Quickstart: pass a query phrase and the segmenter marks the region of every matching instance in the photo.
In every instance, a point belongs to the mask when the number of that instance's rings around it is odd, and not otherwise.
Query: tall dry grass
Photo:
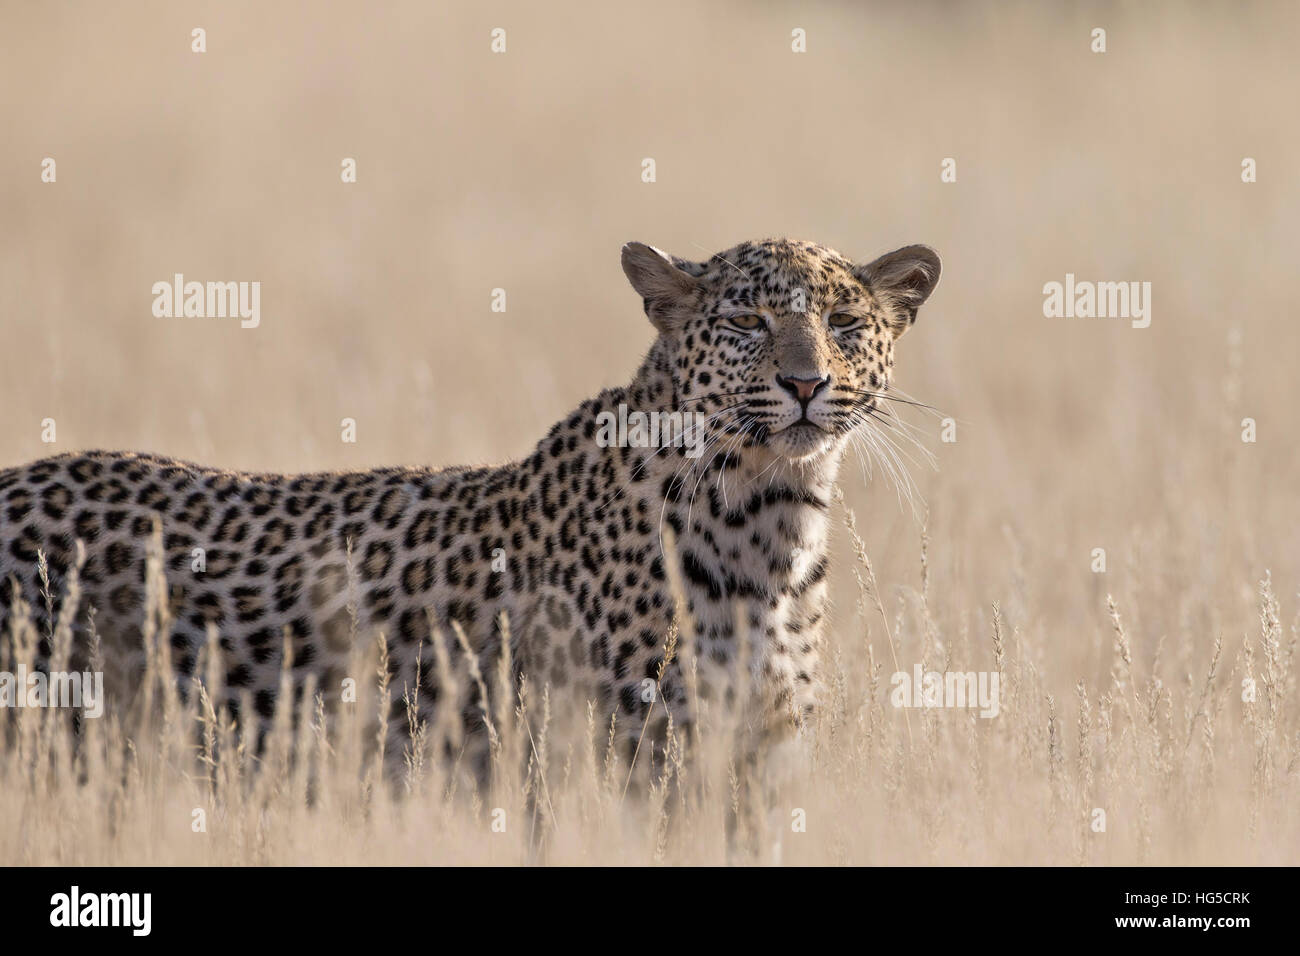
[[[573,863],[715,864],[724,862],[1146,864],[1294,862],[1300,741],[1293,666],[1297,627],[1284,634],[1270,577],[1258,582],[1258,630],[1225,652],[1221,636],[1206,656],[1158,641],[1149,667],[1135,665],[1132,639],[1114,597],[1105,599],[1112,630],[1101,677],[1074,676],[1074,693],[1057,701],[1042,632],[1007,620],[995,601],[984,629],[948,635],[934,625],[925,589],[887,609],[851,510],[839,495],[850,553],[862,569],[858,614],[830,655],[825,706],[801,732],[801,770],[736,762],[743,715],[705,707],[690,732],[669,727],[666,749],[619,758],[613,731],[589,703],[585,729],[553,733],[551,687],[512,681],[507,639],[495,674],[485,675],[470,652],[452,668],[441,633],[431,629],[429,647],[443,687],[433,720],[421,719],[416,688],[391,686],[384,635],[357,635],[350,674],[361,675],[356,701],[328,709],[312,678],[295,698],[287,638],[276,712],[267,723],[240,723],[212,703],[223,672],[215,627],[194,678],[180,685],[170,674],[166,588],[157,536],[152,545],[144,627],[148,666],[131,710],[115,705],[74,734],[67,710],[25,708],[12,711],[0,738],[1,860],[25,864]],[[1000,713],[986,720],[976,710],[891,707],[884,656],[901,661],[918,652],[927,671],[996,671],[1001,682]],[[477,687],[490,744],[491,770],[485,791],[454,760],[470,681]],[[21,600],[0,651],[0,670],[30,669],[39,635]],[[68,666],[78,586],[75,568],[57,605],[51,669]],[[385,771],[386,727],[394,700],[403,701],[408,720],[398,772]],[[665,637],[667,655],[682,653],[675,627]],[[735,813],[743,829],[728,842],[725,821]]]

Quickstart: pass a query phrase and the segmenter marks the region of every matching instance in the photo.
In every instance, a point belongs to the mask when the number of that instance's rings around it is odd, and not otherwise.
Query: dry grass
[[[919,415],[939,467],[912,471],[929,510],[924,522],[848,460],[840,485],[857,521],[835,539],[827,708],[808,730],[810,763],[772,819],[806,810],[807,833],[784,832],[784,863],[1296,863],[1300,716],[1293,659],[1300,586],[1300,414],[1294,368],[1300,342],[1290,287],[1300,235],[1299,128],[1288,122],[1300,12],[1281,4],[1106,6],[1052,13],[1037,5],[729,6],[589,7],[504,3],[484,13],[424,4],[182,8],[160,1],[120,13],[43,3],[10,15],[20,42],[0,57],[7,139],[0,161],[0,308],[10,346],[0,356],[5,403],[0,458],[7,465],[82,446],[134,448],[249,469],[303,470],[409,462],[468,463],[518,456],[579,398],[630,375],[652,334],[616,265],[619,244],[633,238],[699,257],[743,238],[779,233],[817,239],[860,258],[922,240],[944,256],[944,279],[899,350],[899,384],[959,420],[953,445]],[[561,732],[561,702],[534,684],[511,707],[494,700],[500,783],[476,798],[412,747],[409,793],[380,784],[370,740],[377,682],[363,679],[356,714],[328,727],[308,698],[298,721],[279,714],[262,759],[204,699],[149,681],[161,727],[107,716],[75,755],[42,713],[22,712],[0,756],[0,863],[502,863],[528,861],[540,830],[548,862],[722,862],[724,813],[738,782],[725,759],[726,721],[703,733],[701,765],[672,764],[688,786],[625,789],[602,722]],[[264,283],[259,329],[151,317],[150,284],[175,274]],[[1005,694],[999,718],[889,707],[889,676],[920,661],[939,669],[998,671]],[[1042,287],[1065,276],[1153,282],[1153,326],[1042,317]],[[455,634],[430,635],[427,660],[439,667]],[[508,28],[510,53],[486,52],[492,26]],[[1088,30],[1107,27],[1110,53],[1088,53]],[[358,157],[359,183],[338,183],[341,157]],[[808,29],[809,53],[788,53],[791,27]],[[39,183],[41,157],[58,159],[58,184]],[[209,53],[188,52],[194,25],[208,28]],[[1240,183],[1241,157],[1259,160],[1260,182]],[[358,420],[358,444],[337,441],[343,416]],[[940,184],[939,161],[958,158],[959,182]],[[642,157],[658,160],[659,182],[639,182]],[[508,289],[508,313],[488,310],[494,287]],[[1258,443],[1240,441],[1242,418],[1258,421]],[[45,417],[59,423],[55,447],[40,442]],[[414,728],[431,747],[451,726]],[[193,809],[207,810],[207,833],[191,832]],[[1092,549],[1106,549],[1106,573],[1091,571]],[[1106,832],[1089,828],[1093,808],[1106,810]]]
[[[495,675],[484,676],[470,652],[451,668],[440,633],[430,631],[444,692],[431,726],[417,717],[415,691],[390,686],[384,637],[358,641],[351,673],[362,675],[357,700],[329,715],[310,681],[297,705],[290,690],[291,645],[286,641],[278,706],[262,743],[210,701],[222,670],[215,630],[196,672],[208,675],[184,688],[168,678],[166,588],[161,562],[152,560],[145,633],[151,656],[137,705],[129,715],[111,707],[73,746],[64,710],[14,710],[0,757],[6,819],[0,830],[0,858],[10,863],[248,864],[253,863],[716,863],[752,858],[727,855],[723,821],[738,801],[737,716],[704,711],[689,740],[670,728],[668,754],[639,754],[641,767],[623,765],[612,746],[613,730],[589,709],[585,733],[552,734],[550,687],[511,689],[508,642]],[[827,674],[828,704],[804,730],[807,764],[770,803],[744,818],[740,846],[757,847],[757,860],[797,863],[1008,863],[1099,864],[1221,862],[1290,863],[1297,833],[1297,710],[1293,670],[1296,629],[1284,637],[1270,578],[1258,582],[1259,632],[1241,641],[1225,673],[1221,640],[1199,661],[1180,644],[1168,666],[1158,643],[1149,668],[1135,668],[1130,638],[1114,598],[1107,598],[1113,640],[1098,655],[1110,665],[1101,680],[1077,680],[1073,729],[1050,691],[1043,636],[1007,624],[995,603],[985,627],[947,640],[930,630],[923,601],[899,601],[893,627],[904,649],[923,649],[927,669],[997,671],[1003,686],[1000,715],[983,720],[972,710],[920,709],[915,718],[888,705],[874,643],[894,640],[851,511],[844,510],[845,525],[865,572],[861,608],[875,603],[880,625],[858,621],[859,665],[846,665],[849,648],[837,645]],[[489,790],[479,794],[467,774],[431,755],[455,748],[471,683],[477,686],[492,747]],[[384,774],[384,721],[395,698],[406,701],[410,728],[400,775]],[[0,654],[0,669],[30,668],[38,634],[22,603]],[[53,633],[54,669],[68,657],[72,623],[61,613]],[[76,573],[62,596],[50,598],[60,607],[76,605]],[[668,655],[679,652],[675,628],[666,637]],[[1255,695],[1239,693],[1243,679],[1257,683]]]

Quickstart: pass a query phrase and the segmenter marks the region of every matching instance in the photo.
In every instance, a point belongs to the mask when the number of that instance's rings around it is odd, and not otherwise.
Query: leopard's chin
[[[831,451],[835,444],[835,436],[830,432],[815,424],[805,421],[801,421],[769,435],[767,444],[769,448],[791,461],[803,461],[824,455]]]

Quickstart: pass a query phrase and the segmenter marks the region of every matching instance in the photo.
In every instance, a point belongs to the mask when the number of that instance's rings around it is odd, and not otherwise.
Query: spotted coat
[[[454,667],[464,656],[452,622],[461,627],[484,675],[491,675],[501,652],[501,615],[508,621],[513,675],[582,710],[588,700],[632,742],[649,716],[654,741],[670,710],[678,727],[690,722],[699,699],[743,697],[761,732],[784,735],[818,703],[818,657],[826,611],[828,513],[839,460],[855,432],[867,427],[890,383],[895,345],[938,280],[939,260],[927,247],[910,246],[862,266],[811,242],[769,240],[742,244],[703,262],[689,262],[633,242],[623,249],[623,266],[659,335],[629,385],[600,392],[565,416],[523,460],[486,468],[392,467],[360,472],[293,475],[238,473],[145,454],[96,451],[68,454],[0,471],[0,624],[10,615],[10,580],[31,605],[45,635],[37,557],[45,554],[56,591],[82,542],[81,603],[75,617],[81,658],[90,606],[119,692],[131,688],[145,664],[141,637],[146,552],[156,518],[160,523],[171,620],[169,658],[182,687],[195,673],[209,625],[215,625],[223,651],[219,699],[236,712],[246,700],[263,719],[275,711],[286,632],[297,687],[310,672],[327,700],[338,696],[354,645],[385,633],[394,682],[393,750],[408,731],[400,689],[421,686],[420,709],[432,721],[442,693],[431,647],[438,634]],[[697,412],[704,425],[679,446],[610,446],[603,425],[622,406],[634,412]],[[678,654],[660,673],[675,606],[674,575],[682,582],[686,607]],[[481,709],[473,689],[455,704],[470,744],[481,752]],[[748,665],[749,680],[734,679],[740,661]],[[37,657],[49,657],[49,639],[41,638]]]

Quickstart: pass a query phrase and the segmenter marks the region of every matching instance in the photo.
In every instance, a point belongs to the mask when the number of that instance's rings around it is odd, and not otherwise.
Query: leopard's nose
[[[779,385],[802,403],[806,403],[830,383],[830,377],[813,378],[797,377],[777,375],[776,380]]]

